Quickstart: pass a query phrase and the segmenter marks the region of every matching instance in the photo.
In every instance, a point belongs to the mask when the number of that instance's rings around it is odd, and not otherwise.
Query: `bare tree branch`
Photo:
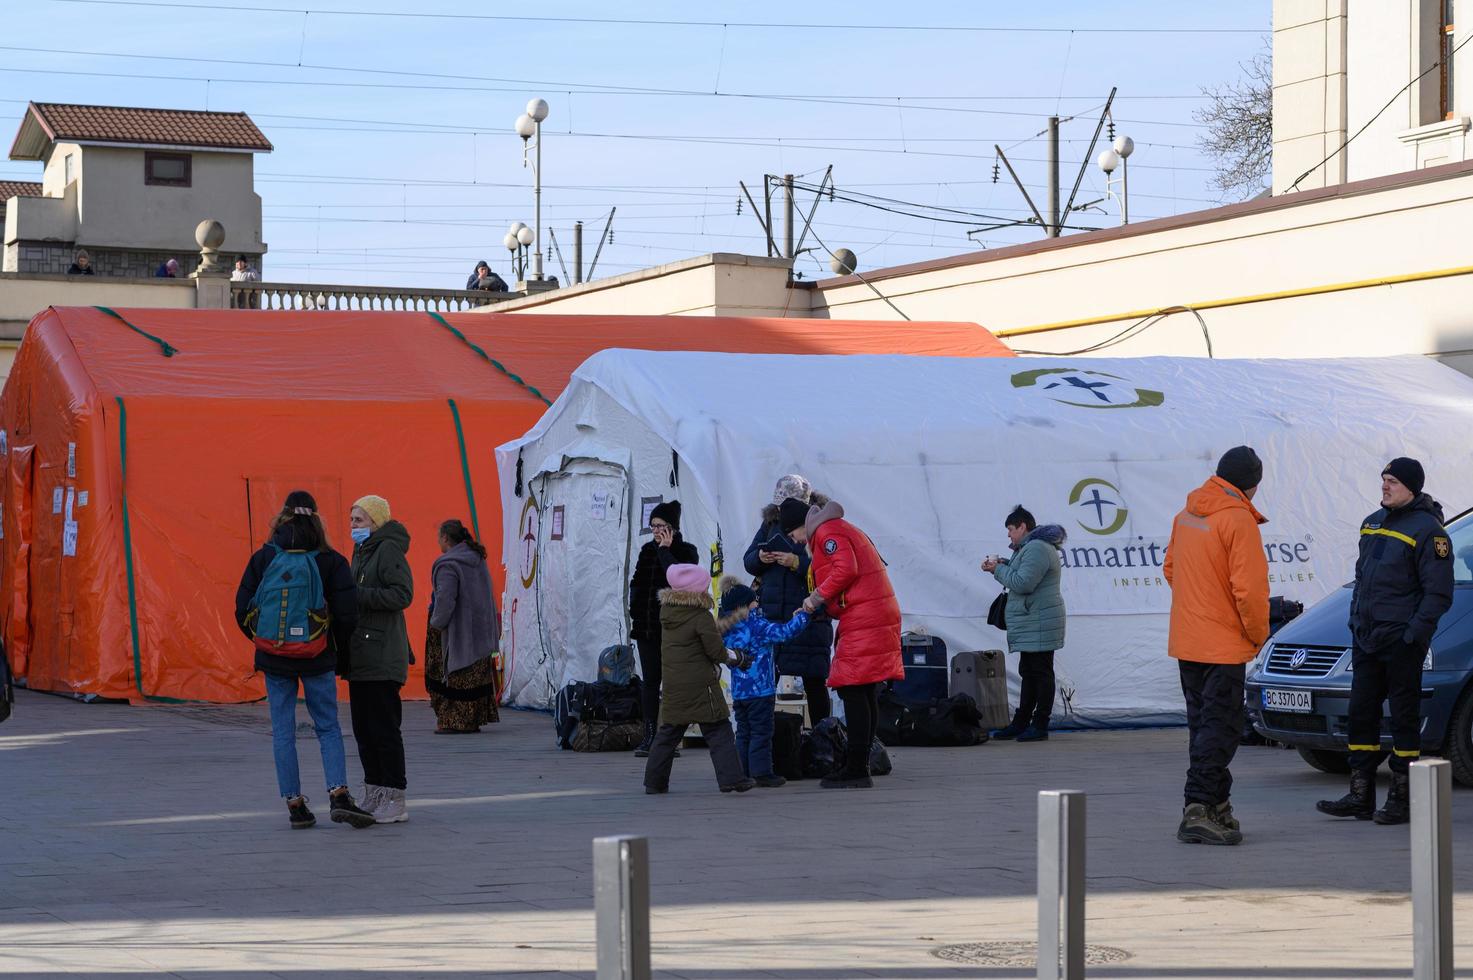
[[[1272,69],[1271,50],[1265,42],[1264,49],[1249,62],[1240,64],[1244,77],[1225,85],[1200,89],[1210,102],[1194,113],[1195,120],[1206,127],[1205,133],[1197,138],[1202,151],[1216,162],[1217,172],[1210,183],[1226,199],[1245,199],[1262,191],[1271,178],[1272,156]]]

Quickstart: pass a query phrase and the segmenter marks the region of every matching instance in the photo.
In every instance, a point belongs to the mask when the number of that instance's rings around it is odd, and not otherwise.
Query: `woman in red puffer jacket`
[[[878,693],[881,682],[904,678],[901,654],[901,612],[883,561],[867,535],[845,520],[843,507],[831,499],[826,504],[809,508],[803,528],[794,532],[794,540],[807,542],[812,558],[813,591],[803,606],[810,614],[823,604],[836,623],[837,645],[827,684],[836,690],[844,706],[849,749],[843,771],[820,782],[825,788],[867,788],[873,785],[869,773],[869,754],[878,723]],[[798,502],[784,501],[784,509]]]

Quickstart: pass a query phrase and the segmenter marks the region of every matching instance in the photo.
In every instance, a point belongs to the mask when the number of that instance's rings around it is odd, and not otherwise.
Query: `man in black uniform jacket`
[[[1373,819],[1379,824],[1401,824],[1409,821],[1408,764],[1420,755],[1420,705],[1422,665],[1438,622],[1452,604],[1454,576],[1451,544],[1440,505],[1424,492],[1424,468],[1413,458],[1393,458],[1382,474],[1382,508],[1363,521],[1349,623],[1353,638],[1353,673],[1348,732],[1351,773],[1350,793],[1337,801],[1320,801],[1316,808],[1329,815]],[[1375,809],[1375,771],[1381,755],[1380,728],[1383,701],[1390,700],[1393,747],[1390,763],[1392,786],[1382,810]]]

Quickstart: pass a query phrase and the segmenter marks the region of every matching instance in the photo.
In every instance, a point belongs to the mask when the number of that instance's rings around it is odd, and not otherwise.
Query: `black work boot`
[[[1407,773],[1392,771],[1392,784],[1383,807],[1374,813],[1374,823],[1381,825],[1394,825],[1408,823],[1410,818],[1409,795],[1409,777]]]
[[[1011,740],[1016,738],[1028,728],[1028,717],[1020,711],[1016,713],[1009,724],[1005,728],[994,729],[989,732],[989,738],[993,740]]]
[[[1317,802],[1316,807],[1320,812],[1337,817],[1354,817],[1361,820],[1371,819],[1375,811],[1375,770],[1358,769],[1351,772],[1349,793],[1337,800],[1322,800]]]

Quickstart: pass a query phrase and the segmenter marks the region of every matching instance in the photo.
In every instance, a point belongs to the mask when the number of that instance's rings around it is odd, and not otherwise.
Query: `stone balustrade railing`
[[[258,282],[230,282],[231,307],[241,309],[280,310],[383,310],[451,312],[472,309],[519,297],[518,293],[458,290],[416,289],[407,287]]]

